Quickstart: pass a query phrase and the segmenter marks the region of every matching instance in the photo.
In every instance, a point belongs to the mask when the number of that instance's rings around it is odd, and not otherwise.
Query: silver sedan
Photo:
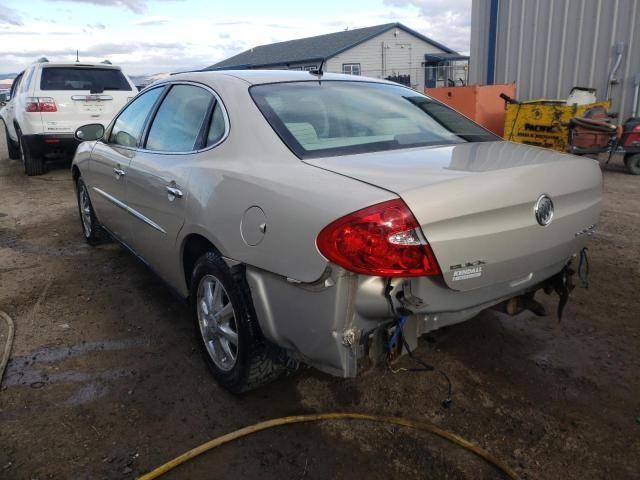
[[[87,125],[75,132],[82,141],[72,164],[84,237],[91,245],[112,238],[123,244],[160,276],[181,297],[189,301],[205,358],[217,380],[233,393],[248,390],[277,377],[287,365],[307,364],[335,375],[354,377],[360,367],[395,358],[415,348],[420,334],[469,319],[488,307],[514,314],[526,308],[544,313],[534,296],[538,290],[557,291],[563,307],[588,238],[598,218],[602,201],[602,175],[596,161],[506,142],[442,104],[404,86],[362,77],[287,71],[226,71],[178,74],[145,89],[118,114],[109,126]]]

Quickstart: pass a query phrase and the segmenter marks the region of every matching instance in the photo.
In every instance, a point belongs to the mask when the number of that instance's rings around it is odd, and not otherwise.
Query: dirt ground
[[[417,355],[448,373],[454,385],[453,405],[448,410],[439,406],[446,393],[442,378],[431,373],[393,373],[381,367],[357,379],[338,379],[310,370],[292,373],[279,382],[240,398],[227,394],[212,381],[199,354],[187,310],[137,259],[113,243],[93,249],[83,242],[68,165],[63,164],[41,177],[25,177],[20,162],[7,159],[4,138],[0,138],[0,308],[12,316],[16,324],[15,346],[0,392],[0,479],[109,479],[134,477],[214,437],[267,418],[307,412],[350,411],[402,416],[432,422],[489,449],[527,479],[640,479],[640,178],[625,174],[618,163],[605,170],[606,206],[590,247],[591,288],[575,290],[561,324],[554,317],[538,318],[527,312],[511,318],[487,311],[470,321],[437,332],[422,340]],[[442,479],[498,479],[500,474],[472,455],[430,435],[397,428],[345,421],[283,427],[252,436],[204,455],[166,475],[168,479],[232,478],[257,479]],[[0,352],[4,345],[7,327],[0,321]],[[541,298],[553,310],[556,298]]]

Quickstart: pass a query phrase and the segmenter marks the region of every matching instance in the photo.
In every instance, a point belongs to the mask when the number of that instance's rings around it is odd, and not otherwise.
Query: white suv
[[[82,63],[50,63],[43,58],[31,65],[17,76],[11,88],[8,102],[0,112],[6,133],[9,157],[13,159],[22,158],[26,175],[39,175],[45,172],[45,159],[56,156],[72,157],[79,142],[73,135],[77,128],[88,123],[99,123],[107,125],[118,111],[137,93],[136,87],[120,68],[107,63],[90,64]]]

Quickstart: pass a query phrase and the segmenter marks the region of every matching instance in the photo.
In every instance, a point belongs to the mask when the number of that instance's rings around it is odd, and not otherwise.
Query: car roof
[[[301,81],[335,80],[384,83],[396,85],[398,84],[384,80],[360,76],[334,73],[325,73],[320,77],[307,71],[281,70],[259,70],[229,70],[207,71],[188,72],[176,74],[164,79],[158,83],[175,80],[192,80],[206,83],[207,81],[224,76],[237,78],[251,84],[281,83],[286,82]]]
[[[44,68],[59,67],[74,68],[72,67],[80,68],[84,68],[88,67],[93,68],[99,68],[121,70],[121,67],[116,65],[110,64],[85,62],[81,63],[75,62],[35,62],[34,65],[38,65]]]

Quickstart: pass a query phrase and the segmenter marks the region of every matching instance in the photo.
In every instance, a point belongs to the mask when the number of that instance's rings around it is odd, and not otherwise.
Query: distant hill
[[[0,89],[9,89],[13,83],[13,79],[17,76],[17,73],[10,73],[6,74],[0,74]]]

